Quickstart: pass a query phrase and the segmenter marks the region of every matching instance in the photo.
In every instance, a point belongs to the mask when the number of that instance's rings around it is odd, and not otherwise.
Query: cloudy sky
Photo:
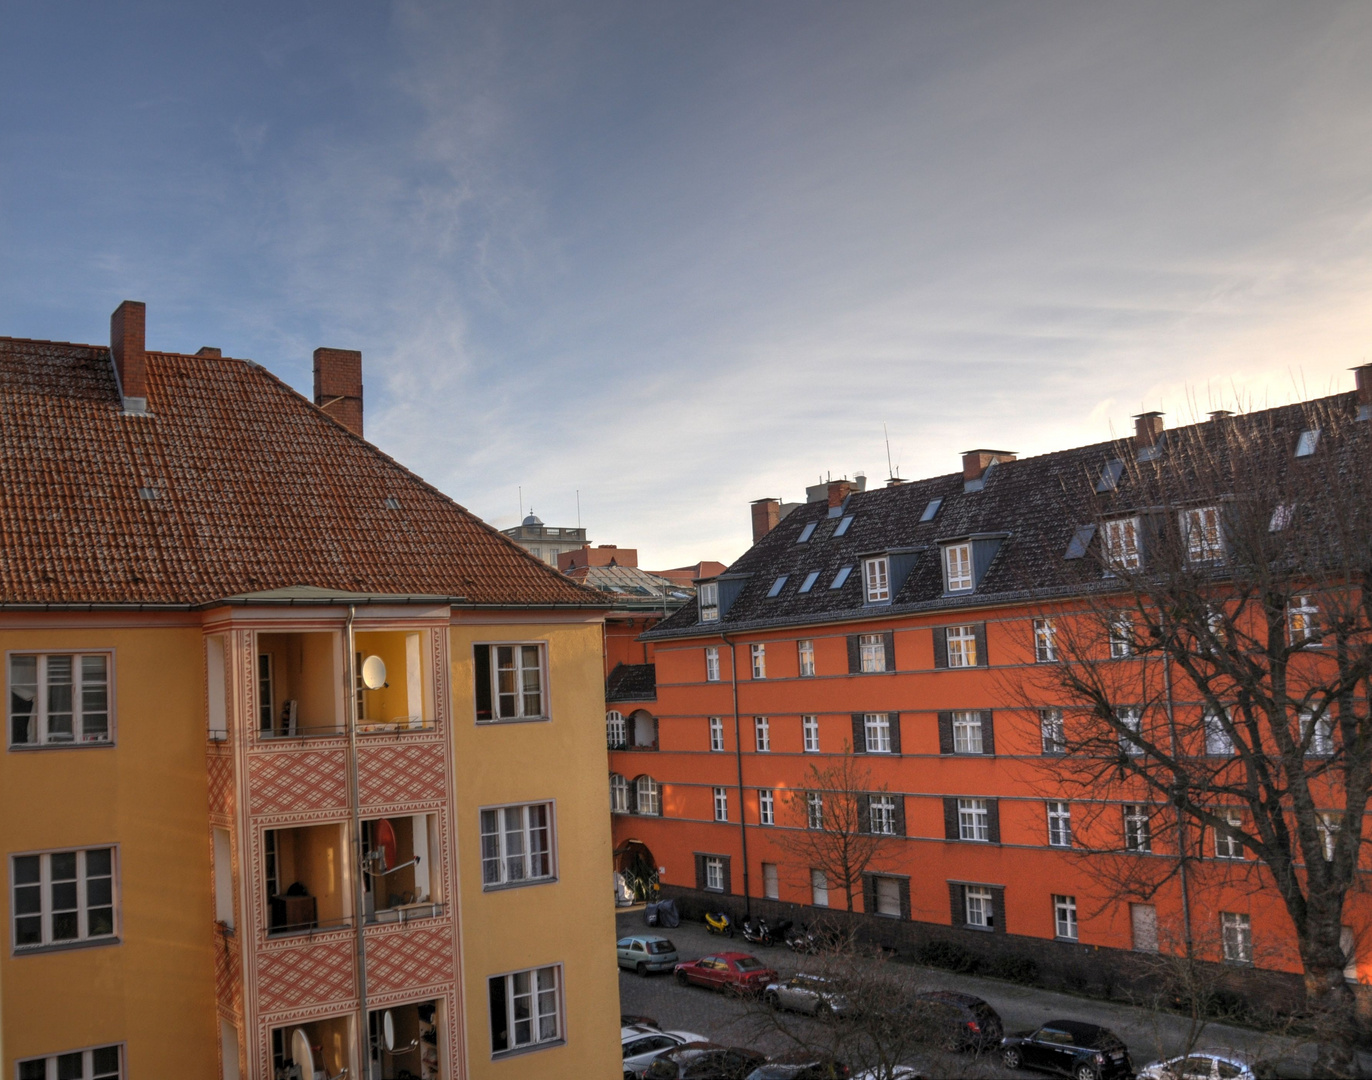
[[[105,342],[110,311],[124,297],[148,302],[149,347],[186,352],[207,344],[260,361],[308,395],[315,345],[363,349],[368,437],[498,527],[518,519],[518,492],[549,525],[575,522],[577,496],[593,541],[637,547],[650,568],[736,557],[747,546],[750,498],[795,498],[822,473],[887,476],[883,423],[903,476],[953,472],[961,451],[982,445],[1030,454],[1130,430],[1132,412],[1159,407],[1176,423],[1215,407],[1253,407],[1352,386],[1348,368],[1372,357],[1372,11],[1368,3],[588,2],[61,3],[14,0],[0,16],[0,335]]]

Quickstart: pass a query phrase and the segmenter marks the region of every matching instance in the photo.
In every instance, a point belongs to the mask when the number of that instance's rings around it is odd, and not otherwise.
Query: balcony
[[[443,1016],[439,1001],[427,1000],[368,1012],[370,1054],[368,1080],[391,1080],[396,1077],[409,1076],[424,1080],[445,1080],[440,1049],[446,1042],[442,1034]]]
[[[358,728],[360,734],[425,730],[434,728],[434,714],[431,663],[424,647],[427,634],[403,631],[368,631],[355,633],[356,651],[355,664]],[[381,688],[368,688],[362,680],[362,669],[365,658],[377,656],[385,665],[385,680]]]
[[[333,632],[274,632],[256,634],[255,701],[255,727],[261,739],[341,736],[345,734],[340,676],[341,654],[341,636]]]
[[[348,847],[345,823],[267,830],[264,834],[265,870],[269,937],[310,935],[351,925],[353,904],[346,869]]]
[[[315,1080],[319,1077],[335,1078],[345,1073],[349,1076],[356,1075],[353,1058],[354,1037],[354,1018],[350,1013],[272,1029],[272,1053],[273,1075],[280,1077],[300,1077],[304,1080]],[[299,1060],[302,1045],[308,1048],[308,1062]]]

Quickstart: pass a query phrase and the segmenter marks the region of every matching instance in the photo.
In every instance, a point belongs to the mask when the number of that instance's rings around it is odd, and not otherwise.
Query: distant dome
[[[531,511],[529,515],[525,517],[522,523],[525,526],[543,526],[544,522]]]

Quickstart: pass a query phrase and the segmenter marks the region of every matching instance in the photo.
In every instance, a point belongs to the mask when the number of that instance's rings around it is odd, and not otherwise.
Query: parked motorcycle
[[[787,935],[793,924],[791,920],[782,920],[773,925],[768,924],[764,918],[760,917],[752,920],[745,920],[743,927],[743,934],[746,940],[753,943],[769,946],[779,944],[786,940]]]
[[[730,938],[734,937],[734,927],[727,913],[723,912],[707,912],[704,917],[707,929],[711,933],[719,934]]]
[[[798,928],[794,928],[787,933],[785,939],[785,944],[795,952],[810,955],[838,948],[845,942],[846,936],[836,928],[822,926],[812,927],[803,924]]]

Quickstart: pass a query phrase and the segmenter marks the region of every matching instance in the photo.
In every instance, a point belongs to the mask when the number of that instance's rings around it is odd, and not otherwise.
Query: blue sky
[[[737,557],[749,542],[749,499],[798,496],[821,473],[887,475],[882,423],[903,476],[953,472],[964,449],[985,445],[1030,454],[1124,432],[1145,406],[1182,422],[1213,407],[1251,407],[1352,386],[1347,369],[1372,354],[1372,4],[1220,3],[346,3],[5,3],[0,20],[0,334],[100,342],[119,299],[148,302],[149,347],[253,357],[308,394],[314,346],[363,349],[368,437],[498,527],[517,519],[517,490],[550,525],[574,521],[577,489],[592,540],[637,547],[650,568]]]

